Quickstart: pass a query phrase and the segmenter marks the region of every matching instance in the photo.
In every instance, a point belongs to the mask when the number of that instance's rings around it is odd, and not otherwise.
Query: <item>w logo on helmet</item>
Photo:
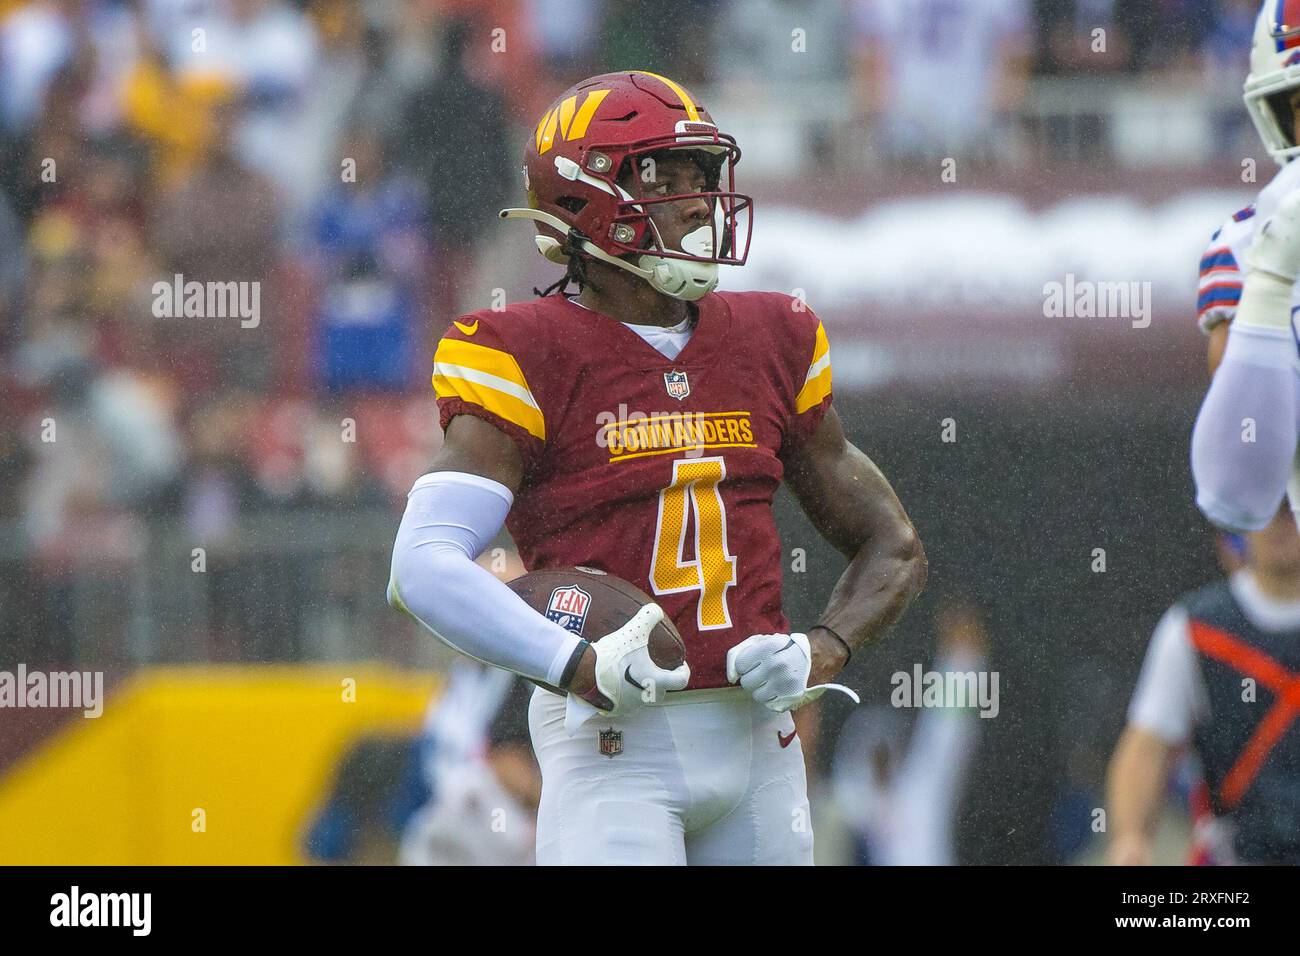
[[[539,153],[544,154],[552,148],[557,134],[569,141],[582,139],[586,134],[589,125],[597,109],[610,91],[609,89],[592,90],[585,95],[581,107],[577,105],[577,94],[567,97],[543,116],[535,131],[535,144]]]

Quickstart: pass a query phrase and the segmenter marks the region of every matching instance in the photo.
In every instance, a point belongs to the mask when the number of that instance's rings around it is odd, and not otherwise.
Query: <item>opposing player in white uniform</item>
[[[1300,163],[1290,162],[1300,152],[1295,133],[1300,121],[1300,0],[1267,0],[1257,21],[1244,100],[1267,149],[1283,168],[1261,192],[1257,202],[1233,215],[1214,235],[1201,263],[1198,309],[1200,326],[1210,337],[1210,362],[1214,377],[1199,414],[1192,440],[1192,465],[1200,510],[1215,524],[1230,531],[1258,531],[1270,522],[1289,487],[1293,508],[1300,499],[1300,478],[1295,475],[1297,432],[1300,427],[1300,352],[1292,318],[1300,303],[1295,283],[1300,271]]]

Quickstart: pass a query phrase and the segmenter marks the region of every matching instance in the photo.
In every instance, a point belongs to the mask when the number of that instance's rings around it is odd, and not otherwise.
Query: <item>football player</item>
[[[446,440],[430,471],[414,484],[395,544],[388,600],[459,651],[564,691],[533,693],[529,727],[544,779],[536,833],[539,864],[804,864],[813,861],[804,762],[790,711],[820,696],[854,651],[881,637],[923,587],[927,565],[917,534],[885,477],[846,437],[832,400],[830,350],[822,323],[800,300],[779,293],[716,293],[719,264],[742,265],[747,255],[750,198],[735,192],[733,172],[741,151],[688,90],[658,74],[632,70],[587,78],[556,99],[526,143],[524,177],[528,206],[500,214],[534,221],[538,251],[567,271],[535,300],[461,316],[438,343],[432,375]],[[656,598],[619,630],[591,644],[531,608],[473,560],[505,523],[528,569],[583,565],[626,579]],[[793,632],[781,608],[781,547],[772,512],[772,496],[784,479],[820,533],[850,560],[821,617],[806,633]],[[656,667],[647,651],[648,634],[666,614],[687,643],[687,662],[673,672]]]
[[[1213,379],[1197,419],[1192,442],[1192,464],[1200,510],[1217,526],[1235,532],[1260,530],[1270,522],[1288,489],[1293,507],[1300,506],[1300,478],[1295,477],[1297,430],[1300,426],[1300,353],[1292,316],[1299,303],[1294,282],[1300,273],[1300,163],[1290,162],[1300,151],[1296,134],[1300,121],[1300,0],[1267,0],[1258,16],[1244,95],[1246,106],[1269,153],[1283,167],[1251,206],[1235,214],[1218,230],[1201,262],[1199,323],[1209,336],[1209,361]]]

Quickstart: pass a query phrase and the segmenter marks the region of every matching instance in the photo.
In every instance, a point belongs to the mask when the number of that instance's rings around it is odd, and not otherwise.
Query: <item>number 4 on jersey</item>
[[[736,559],[728,552],[725,508],[719,485],[725,476],[725,465],[722,457],[674,460],[672,485],[660,491],[656,537],[649,580],[656,595],[698,590],[697,623],[700,630],[730,627],[731,623],[727,602],[727,590],[736,584]],[[688,509],[694,520],[694,558],[688,561],[685,556]]]

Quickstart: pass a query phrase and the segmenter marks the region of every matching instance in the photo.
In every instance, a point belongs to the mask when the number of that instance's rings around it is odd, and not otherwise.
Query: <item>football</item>
[[[576,634],[593,643],[624,625],[643,606],[654,601],[651,597],[627,581],[592,568],[539,569],[510,581],[507,585],[535,610]],[[655,664],[670,671],[685,661],[685,645],[673,623],[666,616],[651,633],[648,653]]]

